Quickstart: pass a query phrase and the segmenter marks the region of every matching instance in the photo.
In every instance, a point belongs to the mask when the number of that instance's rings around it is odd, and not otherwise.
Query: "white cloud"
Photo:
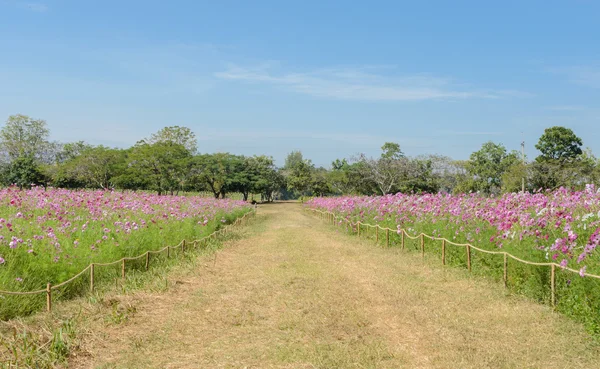
[[[600,66],[573,66],[569,67],[549,68],[550,72],[566,76],[569,81],[573,83],[594,88],[600,88]]]
[[[227,80],[254,83],[261,83],[275,85],[296,92],[318,97],[346,100],[367,101],[412,101],[480,98],[499,98],[509,96],[517,96],[524,93],[516,91],[488,91],[471,89],[454,84],[451,79],[422,74],[400,77],[390,77],[370,72],[375,67],[361,68],[339,68],[323,69],[310,72],[273,74],[273,63],[268,63],[259,67],[251,68],[232,65],[225,71],[216,73],[216,77]]]

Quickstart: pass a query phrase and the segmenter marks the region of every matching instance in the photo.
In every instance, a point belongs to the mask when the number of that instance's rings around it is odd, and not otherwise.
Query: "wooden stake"
[[[146,253],[146,258],[145,269],[148,270],[149,268],[150,258],[150,254],[148,250]]]
[[[167,258],[170,258],[170,251],[171,247],[169,245],[167,248]]]
[[[122,261],[122,279],[125,279],[126,275],[126,261],[124,258]]]
[[[185,252],[186,241],[184,239],[181,244],[181,249],[182,253]]]
[[[445,265],[446,265],[446,241],[444,240],[442,240],[442,264]]]
[[[424,258],[425,248],[424,240],[424,236],[425,235],[421,234],[421,248],[422,258]]]
[[[357,223],[357,227],[358,237],[360,237],[361,229],[361,225],[360,221],[358,222]]]
[[[552,264],[551,267],[551,303],[554,308],[556,305],[556,300],[555,281],[555,264]]]
[[[467,263],[468,271],[471,272],[471,252],[470,245],[467,245],[466,247],[467,259]]]
[[[379,241],[379,228],[377,225],[376,230],[376,243],[380,242]]]
[[[405,248],[405,234],[403,229],[402,228],[401,235],[401,247],[403,251]]]
[[[96,264],[92,263],[90,265],[90,291],[94,292],[93,291],[94,289],[94,273],[95,265]]]
[[[51,283],[48,283],[47,286],[46,290],[47,304],[47,312],[51,312],[52,310],[52,294],[51,287],[52,287]]]
[[[504,253],[504,273],[503,277],[505,289],[506,288],[508,287],[507,279],[507,275],[508,269],[507,270],[508,264],[508,257],[507,253]]]
[[[386,247],[389,247],[389,228],[386,228]]]

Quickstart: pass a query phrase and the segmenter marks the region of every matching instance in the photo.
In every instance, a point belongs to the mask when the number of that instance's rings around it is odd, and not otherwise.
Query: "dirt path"
[[[209,257],[176,288],[167,292],[135,296],[137,313],[129,322],[119,325],[105,326],[84,349],[89,352],[88,361],[76,363],[73,367],[90,368],[467,368],[549,368],[600,367],[599,355],[579,326],[551,312],[548,308],[516,298],[506,297],[501,287],[475,278],[466,278],[462,272],[421,261],[419,256],[394,249],[377,248],[371,243],[338,233],[329,226],[302,212],[298,204],[275,204],[260,208],[258,217],[245,238],[231,243],[214,257]]]

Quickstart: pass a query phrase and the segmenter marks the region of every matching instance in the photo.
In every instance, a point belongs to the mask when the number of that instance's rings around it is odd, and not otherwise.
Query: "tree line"
[[[397,143],[389,142],[383,144],[379,157],[369,157],[363,154],[333,161],[330,169],[316,167],[299,152],[292,152],[286,160],[284,174],[288,188],[298,193],[315,196],[345,194],[383,195],[393,193],[467,193],[474,192],[489,195],[526,190],[531,192],[562,187],[580,189],[591,183],[597,183],[600,179],[600,162],[589,149],[583,150],[583,141],[569,128],[554,126],[546,129],[535,146],[540,154],[530,162],[518,151],[508,151],[502,143],[486,142],[466,160],[455,160],[447,156],[437,155],[406,156]]]
[[[282,188],[284,181],[272,158],[264,155],[244,156],[226,153],[204,154],[197,153],[197,138],[189,128],[177,126],[166,127],[126,149],[111,148],[100,145],[96,146],[82,142],[62,143],[49,141],[49,130],[45,121],[22,115],[14,115],[9,117],[5,125],[0,131],[0,150],[1,154],[0,169],[3,184],[27,188],[36,185],[74,189],[81,188],[143,190],[155,191],[159,194],[178,194],[184,191],[209,191],[217,198],[224,198],[228,193],[235,192],[242,193],[245,201],[252,194],[261,194],[263,199],[270,200]]]
[[[283,167],[277,168],[272,157],[262,155],[246,156],[227,153],[199,154],[196,135],[187,127],[169,126],[139,141],[130,148],[122,149],[90,144],[82,141],[67,143],[49,141],[50,132],[45,121],[22,115],[12,115],[0,130],[0,179],[3,185],[28,188],[34,185],[76,189],[80,188],[142,190],[156,191],[159,195],[195,191],[209,191],[216,198],[223,198],[233,192],[241,193],[246,201],[251,194],[260,194],[265,201],[281,198],[350,194],[428,193],[443,192],[453,193],[478,192],[489,194],[519,191],[524,186],[527,191],[561,187],[581,188],[587,183],[597,182],[600,177],[600,164],[590,151],[582,149],[583,142],[572,130],[562,127],[552,127],[545,130],[536,147],[541,154],[532,161],[527,163],[516,151],[508,152],[501,143],[487,142],[467,160],[459,161],[440,155],[406,156],[397,143],[386,142],[377,158],[362,154],[333,161],[330,168],[317,167],[299,151],[293,151],[287,157]]]

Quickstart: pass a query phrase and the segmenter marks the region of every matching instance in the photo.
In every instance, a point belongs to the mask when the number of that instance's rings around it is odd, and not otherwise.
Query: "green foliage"
[[[30,156],[20,156],[13,159],[6,169],[3,178],[5,185],[17,185],[20,189],[29,188],[33,185],[37,185],[43,183],[44,176],[34,158]]]
[[[514,151],[508,154],[505,147],[501,144],[497,144],[490,141],[482,145],[481,149],[471,154],[470,159],[466,167],[469,174],[473,177],[469,182],[469,186],[472,191],[480,191],[487,194],[500,192],[499,191],[502,186],[502,178],[505,172],[512,166],[519,162],[519,154]]]
[[[558,126],[554,126],[546,129],[535,146],[542,154],[536,158],[536,161],[543,162],[552,162],[556,161],[560,163],[573,160],[579,157],[583,152],[581,148],[583,144],[581,139],[570,129]]]
[[[128,158],[128,165],[127,172],[137,178],[143,178],[147,186],[146,188],[156,191],[159,195],[168,193],[172,194],[176,191],[183,190],[188,173],[188,166],[191,156],[188,150],[182,145],[169,142],[158,142],[153,144],[141,143],[137,144],[133,149]]]
[[[308,195],[313,184],[313,178],[312,173],[314,169],[314,166],[310,160],[304,160],[301,151],[293,151],[287,156],[285,163],[283,174],[285,178],[288,190],[293,192],[298,196]]]
[[[390,142],[386,142],[381,148],[382,152],[381,157],[384,159],[396,160],[401,158],[405,156],[404,155],[398,143]]]
[[[38,119],[33,119],[25,115],[16,114],[9,117],[5,125],[0,131],[0,145],[3,151],[9,158],[13,159],[21,157],[28,157],[37,159],[41,158],[45,150],[49,144],[47,140],[49,136],[49,131],[44,120]]]
[[[162,143],[169,143],[183,146],[192,155],[196,153],[197,149],[197,140],[195,135],[190,128],[177,126],[171,126],[163,128],[156,133],[152,134],[150,138],[143,141],[149,144]]]

